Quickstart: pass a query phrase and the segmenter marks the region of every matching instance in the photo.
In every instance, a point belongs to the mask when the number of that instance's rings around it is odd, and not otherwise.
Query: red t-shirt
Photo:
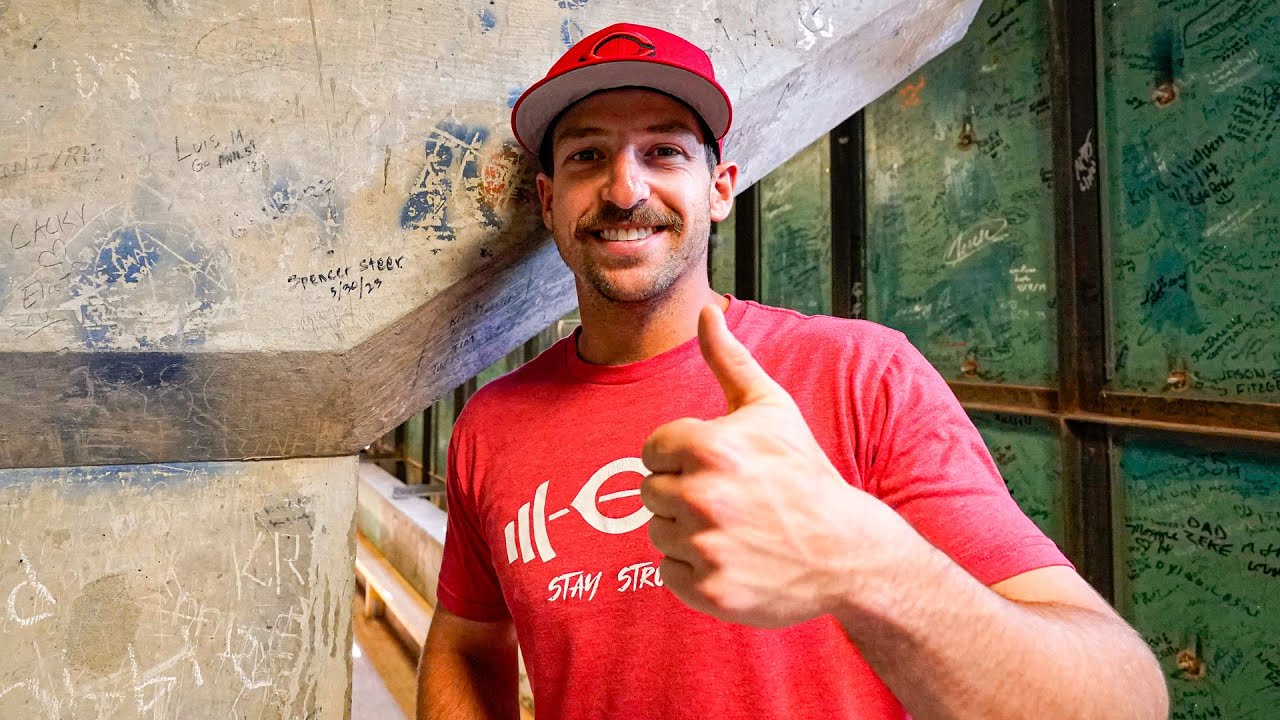
[[[523,367],[487,385],[470,400],[456,425],[448,459],[448,523],[438,601],[456,615],[479,621],[514,619],[540,717],[573,718],[861,719],[905,718],[904,711],[830,615],[782,630],[759,630],[718,620],[688,608],[662,586],[656,568],[661,559],[644,528],[651,514],[640,503],[641,447],[654,428],[680,417],[713,418],[726,413],[725,400],[694,339],[659,356],[624,366],[592,366],[579,359],[571,336]],[[987,585],[1039,567],[1068,564],[1061,552],[1014,504],[976,430],[941,377],[898,332],[871,323],[805,315],[730,298],[727,324],[769,374],[793,395],[821,446],[848,481],[892,506],[926,538]]]

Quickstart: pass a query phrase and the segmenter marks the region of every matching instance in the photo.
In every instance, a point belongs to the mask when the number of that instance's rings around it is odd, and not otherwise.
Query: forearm
[[[457,652],[434,648],[428,642],[418,669],[417,720],[476,720],[513,719],[519,717],[517,661],[514,650],[499,657],[486,659],[470,658]]]
[[[891,582],[879,584],[858,601],[849,603],[835,614],[866,659],[916,720],[947,720],[978,717],[985,720],[1107,718],[1143,720],[1167,717],[1167,694],[1159,666],[1140,637],[1118,619],[1097,611],[1069,606],[1013,602],[980,583],[942,553],[917,536],[920,546],[905,555]]]

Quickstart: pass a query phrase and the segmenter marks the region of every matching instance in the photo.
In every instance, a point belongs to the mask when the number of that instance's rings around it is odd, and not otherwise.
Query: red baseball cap
[[[686,103],[701,117],[717,141],[721,140],[731,125],[732,107],[727,93],[716,81],[712,62],[704,51],[683,38],[663,30],[638,24],[620,23],[605,28],[582,39],[553,65],[546,76],[523,93],[513,107],[511,121],[515,137],[525,149],[536,155],[551,124],[563,110],[594,92],[620,87],[645,87],[668,94]]]

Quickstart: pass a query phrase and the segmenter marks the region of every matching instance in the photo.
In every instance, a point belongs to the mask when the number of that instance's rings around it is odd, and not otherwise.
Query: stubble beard
[[[610,272],[626,271],[643,263],[643,257],[622,261],[608,270],[592,260],[584,253],[579,274],[596,293],[607,302],[628,304],[649,302],[666,295],[696,262],[704,258],[710,240],[709,204],[703,208],[698,208],[694,219],[687,223],[676,214],[655,215],[643,208],[629,211],[616,208],[587,216],[578,224],[579,232],[589,232],[606,219],[615,222],[636,222],[661,226],[678,241],[673,251],[663,256],[659,264],[642,283],[616,283]]]

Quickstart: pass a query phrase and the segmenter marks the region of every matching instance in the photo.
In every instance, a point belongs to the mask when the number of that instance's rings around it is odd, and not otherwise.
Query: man
[[[515,137],[543,163],[537,182],[544,221],[576,279],[582,330],[475,395],[458,421],[449,454],[449,524],[436,613],[421,663],[419,718],[516,717],[516,635],[526,658],[539,717],[560,718],[1074,718],[1166,718],[1164,681],[1151,653],[1012,502],[975,430],[943,381],[899,333],[869,323],[801,315],[717,295],[709,287],[705,261],[710,224],[729,213],[738,167],[717,157],[732,111],[704,52],[678,37],[653,28],[618,24],[583,39],[512,110]]]

